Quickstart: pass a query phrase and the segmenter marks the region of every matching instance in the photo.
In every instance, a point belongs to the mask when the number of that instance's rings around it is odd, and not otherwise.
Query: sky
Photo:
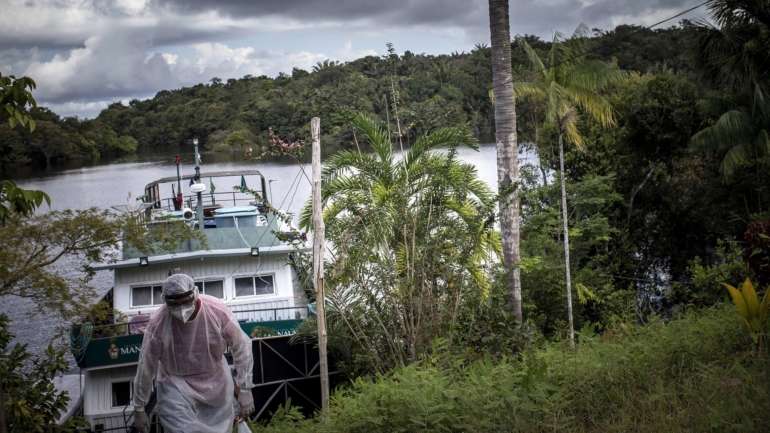
[[[158,91],[208,82],[212,78],[239,78],[247,74],[274,76],[281,72],[290,73],[294,67],[310,70],[316,63],[326,60],[347,61],[369,55],[383,55],[386,42],[392,42],[398,52],[437,54],[470,51],[476,43],[489,43],[487,0],[0,0],[0,74],[33,77],[38,86],[34,93],[39,103],[64,116],[93,117],[110,103],[151,97]],[[698,0],[510,0],[512,35],[534,34],[550,40],[556,31],[569,35],[581,24],[591,28],[610,29],[619,24],[649,25],[697,4]],[[705,11],[701,8],[681,18],[703,19]]]

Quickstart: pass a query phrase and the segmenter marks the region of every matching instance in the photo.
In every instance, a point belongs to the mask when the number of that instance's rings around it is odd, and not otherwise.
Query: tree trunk
[[[520,325],[523,319],[519,262],[520,258],[519,240],[520,236],[519,219],[519,179],[515,102],[512,75],[508,0],[489,0],[489,5],[493,79],[495,134],[497,150],[497,166],[500,215],[504,264],[507,271],[508,292],[508,305]]]
[[[0,433],[7,433],[7,425],[5,415],[5,400],[4,391],[0,386]]]
[[[561,198],[561,202],[563,229],[564,259],[565,257],[565,271],[566,293],[569,333],[570,347],[575,348],[572,296],[571,287],[571,272],[569,250],[570,252],[568,226],[568,218],[566,192],[566,186],[564,164],[564,156],[563,135],[559,133],[559,148],[560,170]]]

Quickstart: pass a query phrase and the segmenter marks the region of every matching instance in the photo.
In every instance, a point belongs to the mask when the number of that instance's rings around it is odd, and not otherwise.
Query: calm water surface
[[[91,207],[108,208],[113,205],[135,203],[137,196],[143,193],[144,186],[152,180],[176,175],[173,156],[164,161],[119,163],[62,171],[17,181],[21,187],[45,191],[52,199],[51,210],[82,209]],[[270,181],[271,202],[276,206],[297,215],[310,195],[311,187],[308,178],[311,172],[309,164],[238,161],[207,163],[204,154],[202,172],[251,169],[259,169]],[[12,329],[20,342],[26,343],[34,350],[40,350],[55,338],[57,329],[65,324],[38,313],[28,301],[9,297],[0,302],[0,310],[13,320]],[[476,165],[480,178],[496,190],[496,157],[494,145],[482,145],[478,152],[468,149],[459,149],[458,154],[461,159]],[[100,271],[92,282],[101,294],[112,288],[112,271]],[[231,191],[232,187],[239,184],[239,178],[227,178],[216,182],[216,192]],[[188,164],[182,166],[182,173],[192,173],[193,167]],[[523,154],[522,162],[532,158]],[[170,191],[162,191],[163,196],[170,195]],[[187,186],[183,181],[183,188],[187,194]],[[258,190],[259,184],[249,186]]]

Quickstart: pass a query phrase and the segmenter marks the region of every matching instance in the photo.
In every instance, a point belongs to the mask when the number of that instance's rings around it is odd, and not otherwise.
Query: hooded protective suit
[[[134,408],[142,411],[151,394],[154,378],[157,386],[157,400],[156,411],[165,430],[174,433],[222,433],[231,431],[234,415],[234,397],[232,376],[224,355],[229,346],[236,373],[235,380],[242,391],[249,390],[253,387],[252,380],[253,361],[250,340],[242,330],[227,306],[218,299],[205,295],[198,295],[191,277],[174,275],[164,284],[164,297],[175,291],[174,283],[191,286],[199,303],[199,309],[192,319],[186,322],[173,317],[168,306],[162,305],[151,317],[144,335],[141,353],[134,383]],[[170,280],[175,277],[179,277],[169,285]]]

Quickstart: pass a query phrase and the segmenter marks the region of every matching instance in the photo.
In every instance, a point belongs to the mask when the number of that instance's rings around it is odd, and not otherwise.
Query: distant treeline
[[[61,118],[46,108],[34,109],[33,114],[37,121],[37,130],[30,133],[0,125],[0,175],[6,176],[20,167],[41,169],[62,164],[86,164],[134,153],[175,152],[192,137],[199,137],[206,150],[241,152],[250,149],[256,154],[270,154],[268,128],[288,140],[307,138],[309,118],[321,116],[325,149],[330,152],[354,143],[348,121],[350,112],[360,111],[374,114],[382,120],[389,120],[395,135],[397,115],[405,143],[424,132],[440,126],[468,125],[480,140],[491,140],[493,136],[493,107],[490,100],[491,79],[490,48],[480,43],[470,53],[458,52],[446,55],[415,54],[407,50],[403,55],[369,56],[346,63],[327,61],[317,64],[310,72],[295,68],[290,75],[281,74],[274,78],[263,76],[224,80],[215,77],[207,84],[159,92],[151,99],[112,104],[94,119]],[[642,72],[669,71],[693,76],[693,52],[698,29],[684,21],[680,27],[652,31],[636,26],[621,25],[611,31],[593,31],[586,56],[607,60],[616,59],[621,68]],[[530,69],[528,59],[519,45],[513,41],[514,80],[525,80]],[[535,115],[525,103],[518,103],[522,139],[531,138],[527,118]],[[524,36],[530,45],[544,53],[551,44],[533,36]]]

